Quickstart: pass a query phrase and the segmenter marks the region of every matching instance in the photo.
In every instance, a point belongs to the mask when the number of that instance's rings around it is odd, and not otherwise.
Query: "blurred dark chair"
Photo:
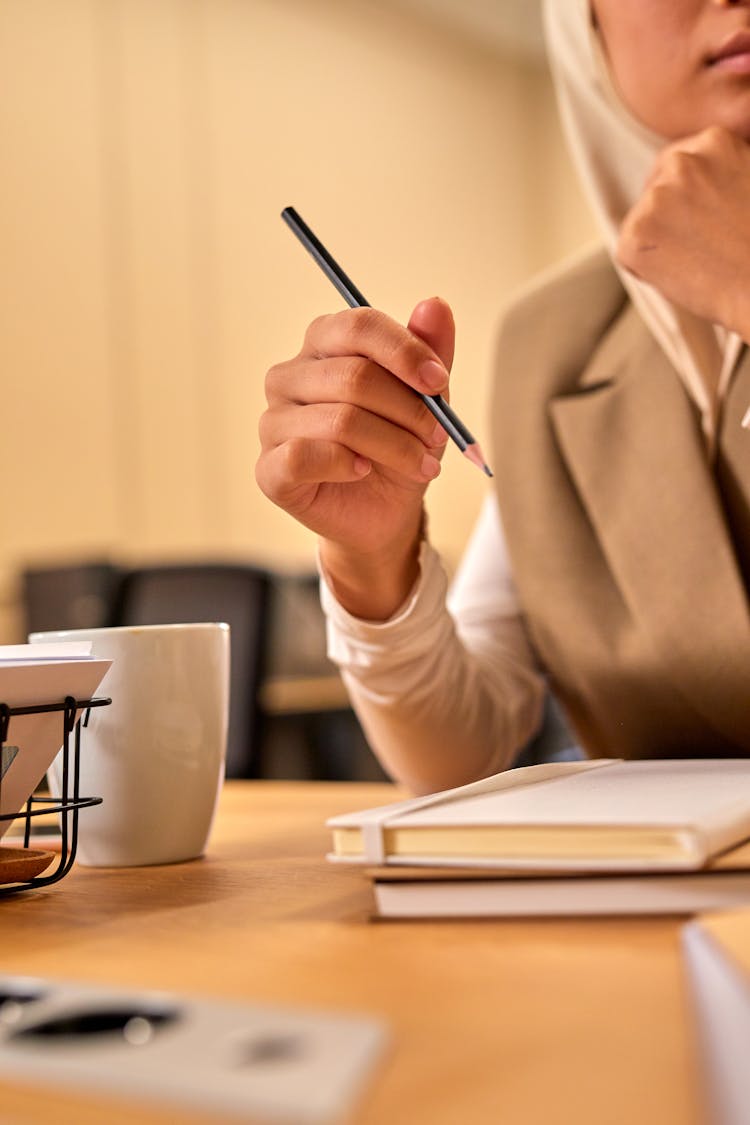
[[[262,775],[263,715],[258,703],[258,693],[265,671],[271,581],[267,570],[251,565],[214,564],[179,564],[136,568],[123,572],[114,604],[111,623],[115,625],[171,624],[208,621],[229,623],[230,629],[231,668],[230,677],[230,706],[226,777],[257,777]]]
[[[264,776],[268,778],[338,781],[382,781],[386,776],[369,746],[339,678],[339,673],[327,656],[326,629],[319,593],[318,572],[286,572],[274,573],[265,689],[261,694],[264,717]]]
[[[319,599],[317,572],[267,571],[251,564],[192,563],[124,568],[105,561],[91,560],[67,565],[29,568],[20,575],[27,632],[134,624],[153,624],[225,620],[231,627],[231,683],[227,770],[228,777],[259,777],[280,779],[379,780],[385,777],[342,690],[330,692],[339,675],[326,655],[325,623]],[[307,701],[272,702],[279,684],[297,698],[301,686]]]
[[[110,621],[112,604],[120,578],[120,569],[106,561],[87,561],[79,564],[73,563],[64,565],[26,568],[21,573],[21,595],[26,633],[66,629],[88,629],[107,625]]]

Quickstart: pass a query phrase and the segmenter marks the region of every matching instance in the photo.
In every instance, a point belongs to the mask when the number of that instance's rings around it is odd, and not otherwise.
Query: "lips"
[[[742,30],[734,33],[725,40],[718,50],[710,55],[707,60],[708,65],[726,70],[741,72],[750,72],[750,30]]]

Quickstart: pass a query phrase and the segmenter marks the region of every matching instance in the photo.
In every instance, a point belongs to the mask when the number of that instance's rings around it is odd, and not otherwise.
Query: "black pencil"
[[[308,251],[350,307],[369,307],[369,303],[345,273],[293,207],[289,206],[281,212],[281,216],[299,240]],[[436,419],[465,456],[491,478],[492,473],[485,461],[481,449],[471,433],[441,396],[424,394],[415,390]]]

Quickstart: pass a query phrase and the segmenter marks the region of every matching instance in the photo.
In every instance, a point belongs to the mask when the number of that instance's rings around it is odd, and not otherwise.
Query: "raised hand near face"
[[[621,225],[617,254],[619,262],[670,300],[698,316],[720,324],[750,341],[750,144],[722,127],[710,127],[695,135],[673,143],[662,151],[642,194]]]

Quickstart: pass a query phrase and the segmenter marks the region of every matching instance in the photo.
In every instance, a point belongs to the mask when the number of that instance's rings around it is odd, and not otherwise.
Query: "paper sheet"
[[[31,706],[36,704],[63,702],[68,695],[78,700],[92,699],[112,661],[94,659],[78,645],[58,645],[0,646],[0,702],[11,708]],[[41,780],[63,743],[63,711],[11,717],[0,772],[0,814],[12,816],[18,813]],[[0,819],[0,838],[12,821]]]

